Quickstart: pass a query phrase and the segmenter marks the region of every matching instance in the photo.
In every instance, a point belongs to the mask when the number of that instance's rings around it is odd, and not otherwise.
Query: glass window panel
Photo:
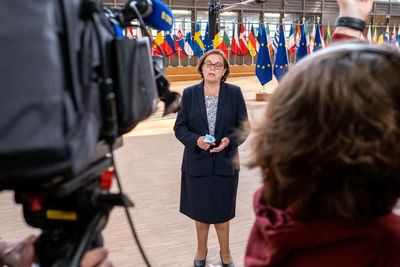
[[[179,29],[181,29],[183,34],[186,34],[187,31],[190,31],[191,27],[191,12],[188,10],[172,10],[172,12],[174,16],[174,21],[172,30],[172,34],[174,34],[176,35]]]
[[[269,26],[270,34],[271,38],[274,38],[275,34],[276,30],[277,31],[280,21],[280,13],[264,13],[264,17],[265,21]]]
[[[252,12],[244,12],[243,16],[244,18],[245,27],[247,38],[250,32],[252,25],[254,29],[254,33],[256,36],[260,20],[260,13]]]
[[[204,36],[206,28],[208,21],[208,11],[198,11],[197,14],[197,19],[196,23],[198,22],[200,23],[200,27],[202,35],[203,36]]]
[[[227,12],[220,14],[220,20],[221,38],[223,35],[223,31],[224,31],[227,26],[228,28],[228,34],[230,38],[232,37],[233,33],[233,28],[235,23],[237,23],[238,19],[238,12]]]

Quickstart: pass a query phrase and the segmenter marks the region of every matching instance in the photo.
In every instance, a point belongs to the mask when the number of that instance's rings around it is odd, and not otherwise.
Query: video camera
[[[164,57],[151,55],[151,46],[155,45],[145,29],[146,24],[161,30],[171,29],[173,21],[172,12],[162,3],[157,0],[129,0],[123,8],[104,7],[100,0],[44,0],[39,3],[32,1],[16,0],[5,3],[0,11],[0,31],[4,39],[0,44],[0,79],[2,86],[0,95],[0,190],[14,190],[16,202],[22,204],[25,221],[31,226],[40,228],[42,232],[35,245],[41,267],[60,266],[77,266],[86,250],[102,245],[101,232],[107,222],[110,211],[115,206],[124,206],[130,222],[128,208],[134,205],[122,191],[114,162],[113,151],[122,145],[122,135],[131,130],[141,121],[153,114],[159,99],[165,103],[164,115],[178,111],[180,95],[169,90],[169,83],[165,76]],[[122,29],[131,25],[131,19],[137,19],[145,37],[138,39],[129,39],[122,35]],[[115,194],[109,191],[115,175],[120,192]]]

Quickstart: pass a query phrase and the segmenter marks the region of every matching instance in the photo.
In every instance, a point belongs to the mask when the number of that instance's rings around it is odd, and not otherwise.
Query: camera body
[[[0,43],[0,75],[3,86],[0,94],[0,190],[14,190],[16,202],[22,204],[25,221],[30,225],[43,230],[36,244],[36,249],[41,266],[78,266],[83,253],[94,246],[101,246],[101,230],[105,227],[110,210],[115,206],[134,206],[123,193],[113,194],[110,189],[115,170],[112,151],[122,146],[122,135],[131,130],[154,112],[159,99],[165,102],[164,115],[179,110],[179,95],[169,91],[169,83],[165,76],[163,59],[151,55],[151,40],[147,37],[131,40],[119,35],[117,30],[123,25],[114,19],[123,16],[103,7],[101,0],[45,0],[40,3],[30,1],[17,0],[6,2],[0,11],[1,19],[14,22],[0,24],[1,36],[8,41]]]

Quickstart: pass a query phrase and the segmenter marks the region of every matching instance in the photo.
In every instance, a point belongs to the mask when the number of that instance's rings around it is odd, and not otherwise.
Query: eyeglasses
[[[216,70],[219,70],[223,68],[224,66],[225,65],[219,62],[215,63],[213,63],[210,61],[206,61],[204,62],[206,67],[210,69],[211,69],[212,66],[214,66]]]

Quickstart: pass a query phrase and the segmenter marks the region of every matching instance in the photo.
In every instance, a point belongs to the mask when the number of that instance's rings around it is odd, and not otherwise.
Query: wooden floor
[[[180,167],[183,147],[174,137],[172,128],[176,115],[172,115],[162,118],[161,109],[151,117],[138,125],[135,130],[124,137],[124,146],[116,151],[117,163],[124,190],[136,206],[130,210],[138,235],[152,266],[178,266],[187,267],[192,266],[196,247],[196,236],[194,222],[179,212],[180,178]],[[236,211],[236,216],[231,222],[231,251],[236,266],[243,266],[245,247],[254,217],[252,209],[252,197],[254,192],[261,184],[258,170],[250,170],[243,166],[249,152],[249,142],[247,141],[240,148],[241,166]],[[138,266],[145,266],[130,232],[125,215],[122,208],[115,208],[112,212],[106,228],[103,232],[106,246],[110,252],[110,257],[115,266],[119,267]],[[13,196],[11,192],[1,192],[0,197],[0,236],[9,239],[18,239],[40,231],[27,226],[22,217],[21,206],[13,204]],[[255,102],[256,93],[261,87],[256,76],[243,78],[232,78],[227,81],[241,87],[244,93],[250,117],[252,123],[263,116],[266,102]],[[208,267],[220,265],[218,240],[214,228],[210,228],[207,263]],[[197,82],[172,82],[171,89],[180,92],[186,87]],[[275,88],[276,80],[269,87]]]

